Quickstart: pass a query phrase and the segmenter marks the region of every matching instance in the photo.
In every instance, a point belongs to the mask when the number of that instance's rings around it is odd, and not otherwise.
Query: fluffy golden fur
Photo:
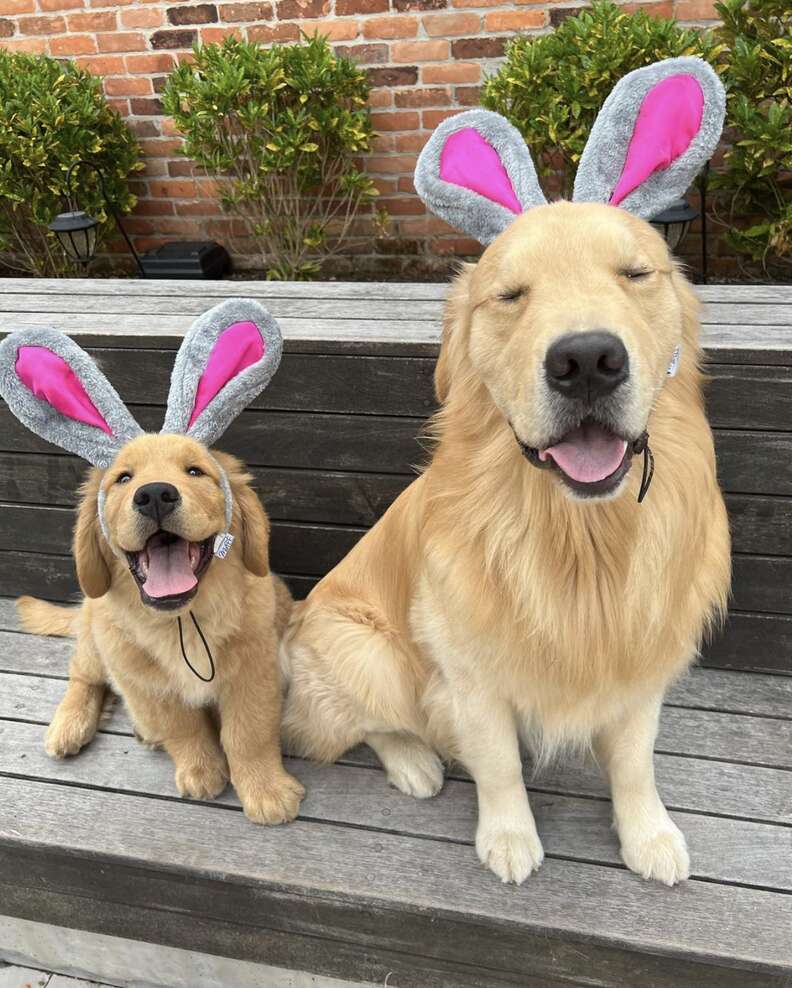
[[[82,492],[73,545],[78,578],[86,599],[78,609],[66,609],[27,597],[17,603],[24,627],[35,633],[76,636],[67,691],[47,732],[46,749],[53,758],[75,754],[94,737],[108,686],[122,696],[142,742],[167,749],[174,763],[176,785],[181,795],[200,799],[217,797],[231,778],[248,817],[259,823],[278,823],[295,818],[304,789],[283,768],[279,744],[280,696],[277,650],[293,602],[285,586],[268,571],[269,521],[241,463],[229,455],[208,452],[200,443],[182,435],[145,435],[125,445],[108,471],[92,470]],[[158,610],[144,602],[125,556],[115,554],[100,530],[96,499],[101,485],[106,495],[105,516],[112,548],[129,551],[141,550],[158,524],[135,509],[134,492],[147,483],[172,483],[182,496],[177,508],[161,524],[162,529],[198,544],[224,529],[224,501],[217,461],[226,472],[233,495],[233,547],[227,558],[210,561],[190,602],[173,610]],[[211,648],[216,666],[216,679],[205,684],[188,669],[181,654],[176,616],[182,615],[186,653],[204,676],[210,665],[187,610],[192,610]]]
[[[443,407],[432,424],[436,443],[431,463],[341,563],[295,608],[281,653],[290,683],[284,717],[286,743],[295,753],[329,761],[363,740],[377,752],[393,784],[419,797],[432,796],[443,784],[441,756],[463,762],[476,782],[479,802],[477,854],[502,880],[522,882],[544,856],[524,788],[518,736],[543,758],[565,746],[592,747],[610,783],[624,862],[637,873],[672,884],[688,875],[689,861],[683,837],[664,809],[654,784],[652,753],[662,695],[694,658],[704,633],[725,607],[730,577],[729,534],[701,392],[697,299],[652,227],[625,212],[603,205],[559,203],[525,213],[456,279],[447,308],[435,386]],[[551,434],[557,403],[544,386],[545,354],[562,334],[604,328],[617,335],[627,348],[631,372],[618,406],[623,434],[635,438],[648,428],[657,467],[646,501],[637,503],[641,469],[637,461],[609,496],[577,498],[556,473],[528,462],[517,441],[540,448]],[[682,343],[679,375],[665,378],[674,347]]]

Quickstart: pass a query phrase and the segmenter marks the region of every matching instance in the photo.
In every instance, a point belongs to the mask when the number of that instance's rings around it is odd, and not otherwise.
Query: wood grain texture
[[[7,779],[9,798],[0,807],[0,873],[28,886],[37,880],[20,850],[35,843],[39,872],[45,863],[49,890],[107,898],[107,880],[100,869],[85,866],[86,859],[99,854],[113,858],[113,901],[149,907],[152,925],[167,923],[167,910],[198,914],[220,923],[237,922],[241,915],[252,926],[288,930],[385,947],[408,943],[415,953],[480,965],[484,955],[497,971],[560,977],[584,970],[601,984],[623,984],[602,962],[614,947],[654,958],[686,959],[698,966],[696,983],[688,977],[673,984],[728,984],[723,967],[738,967],[746,980],[754,972],[778,978],[792,970],[792,947],[784,933],[792,921],[792,899],[769,892],[705,882],[691,882],[669,910],[667,890],[614,868],[551,858],[532,882],[507,892],[478,865],[468,846],[306,821],[254,833],[241,813],[216,807],[158,800],[155,826],[148,798]],[[647,958],[640,958],[631,985],[651,984],[641,970]],[[573,969],[563,943],[577,947]],[[216,840],[217,814],[222,814],[223,840]],[[63,818],[69,819],[68,846],[64,846]],[[701,976],[712,962],[719,965],[702,981]]]
[[[365,532],[363,527],[272,521],[270,544],[270,560],[275,571],[317,578],[325,574],[344,558]],[[65,555],[70,554],[73,511],[68,508],[8,503],[0,505],[0,550],[42,554]],[[792,558],[767,556],[737,555],[734,560],[732,605],[736,610],[787,614],[792,614]]]
[[[476,795],[471,782],[451,779],[437,798],[419,802],[388,786],[379,770],[340,765],[320,766],[290,758],[288,768],[306,787],[307,795],[300,812],[301,819],[380,830],[386,832],[472,845],[476,822]],[[151,752],[132,738],[103,733],[77,757],[59,761],[48,758],[43,749],[41,725],[0,721],[0,774],[10,777],[31,777],[52,782],[177,799],[170,760],[161,752]],[[696,878],[792,892],[792,829],[736,819],[723,819],[680,811],[675,820],[688,837]],[[537,792],[530,799],[548,856],[622,867],[608,802]],[[235,793],[230,787],[212,803],[241,808]]]
[[[699,813],[785,825],[792,824],[792,804],[789,798],[789,772],[783,769],[741,763],[747,757],[739,742],[751,725],[719,726],[718,744],[700,737],[701,730],[707,726],[706,717],[696,718],[697,711],[680,712],[670,708],[663,714],[676,723],[671,729],[664,727],[660,743],[672,748],[671,752],[660,750],[655,757],[659,787],[670,808],[684,812]],[[0,673],[0,720],[23,721],[42,726],[49,722],[64,691],[63,680],[10,673]],[[601,799],[608,799],[608,788],[598,769],[584,760],[572,759],[535,774],[527,759],[525,769],[526,782],[531,792]],[[131,736],[132,728],[122,706],[117,703],[101,726],[101,732]],[[341,761],[346,765],[365,768],[377,767],[379,763],[371,750],[364,746],[346,753]],[[772,738],[775,725],[788,726],[786,721],[761,722],[756,718],[757,731]],[[448,778],[469,781],[466,773],[459,766],[451,766]],[[700,749],[717,757],[697,757],[688,753]],[[783,729],[774,745],[778,748],[789,731]],[[790,763],[787,750],[785,765]]]

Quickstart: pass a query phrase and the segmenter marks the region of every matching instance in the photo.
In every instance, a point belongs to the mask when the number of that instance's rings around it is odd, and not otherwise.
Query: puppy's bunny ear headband
[[[725,91],[713,68],[696,57],[671,58],[631,72],[618,82],[600,110],[583,153],[574,186],[573,201],[609,203],[649,220],[685,193],[693,179],[714,152],[720,138],[725,114]],[[538,183],[531,156],[520,133],[499,114],[474,109],[448,119],[436,129],[420,155],[415,173],[415,189],[431,211],[487,246],[524,211],[547,202]]]
[[[44,328],[11,333],[0,345],[0,393],[13,413],[35,434],[103,469],[109,466],[123,445],[144,432],[93,360],[71,339],[57,330]],[[172,375],[163,432],[186,434],[209,447],[271,379],[280,361],[283,341],[277,324],[267,310],[253,300],[229,299],[201,315],[189,329],[178,352]],[[230,528],[233,503],[227,477],[218,463],[225,500],[226,530]],[[106,536],[102,509],[103,499],[100,492],[99,517]]]

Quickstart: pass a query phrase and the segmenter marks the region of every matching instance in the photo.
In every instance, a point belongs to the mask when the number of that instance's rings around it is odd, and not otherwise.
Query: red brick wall
[[[141,251],[169,239],[212,238],[228,242],[232,224],[212,197],[213,182],[195,173],[189,161],[176,155],[180,142],[158,99],[167,74],[177,61],[189,58],[193,42],[214,42],[232,34],[265,44],[298,39],[300,29],[328,34],[337,48],[367,67],[373,88],[370,102],[379,138],[367,165],[381,192],[379,203],[391,216],[387,237],[374,239],[368,226],[362,223],[346,257],[336,265],[337,270],[418,276],[446,268],[451,257],[475,252],[477,244],[462,238],[440,221],[426,214],[411,185],[416,157],[431,130],[448,115],[478,104],[481,80],[498,66],[507,39],[517,32],[535,33],[549,30],[585,3],[508,0],[238,0],[221,2],[141,0],[0,0],[0,46],[72,59],[103,77],[107,96],[139,136],[147,167],[133,187],[140,201],[127,225]],[[624,3],[625,9],[643,8],[660,17],[674,16],[684,23],[705,23],[714,17],[712,0],[648,0]],[[240,255],[239,266],[251,263]]]

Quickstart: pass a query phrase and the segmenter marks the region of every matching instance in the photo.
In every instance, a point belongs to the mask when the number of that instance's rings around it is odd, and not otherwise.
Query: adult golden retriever
[[[292,604],[287,588],[268,570],[269,521],[241,463],[230,455],[209,451],[200,442],[180,434],[141,435],[124,445],[107,471],[93,469],[84,487],[74,537],[74,554],[79,582],[86,598],[78,609],[65,609],[23,596],[18,605],[24,627],[35,633],[77,636],[68,686],[47,733],[46,750],[55,758],[76,753],[93,738],[99,722],[108,685],[122,696],[141,741],[165,748],[174,762],[177,791],[191,798],[215,798],[231,778],[248,818],[260,823],[279,823],[295,818],[304,789],[283,768],[279,743],[281,697],[276,650]],[[214,534],[224,530],[225,503],[218,462],[226,472],[233,498],[233,547],[225,559],[213,559]],[[104,515],[108,539],[101,532],[97,501],[100,488],[105,492]],[[211,679],[210,652],[217,674]],[[198,674],[189,669],[181,647]]]
[[[442,407],[433,424],[437,445],[430,464],[341,563],[295,609],[281,654],[290,681],[284,719],[287,744],[299,754],[330,761],[363,740],[376,751],[393,785],[420,798],[434,795],[443,783],[440,756],[460,760],[476,782],[479,810],[476,845],[479,856],[503,881],[523,882],[544,857],[524,785],[518,737],[529,743],[541,759],[566,746],[591,746],[609,778],[623,861],[642,876],[672,884],[688,876],[689,861],[684,838],[667,813],[655,787],[652,754],[663,693],[695,657],[703,634],[725,607],[730,577],[729,534],[701,392],[698,303],[659,235],[644,221],[609,205],[561,203],[534,208],[515,220],[456,280],[447,308],[435,385]],[[637,502],[642,470],[635,453],[648,429],[657,471],[644,503]],[[678,375],[666,374],[676,346],[682,346]]]

